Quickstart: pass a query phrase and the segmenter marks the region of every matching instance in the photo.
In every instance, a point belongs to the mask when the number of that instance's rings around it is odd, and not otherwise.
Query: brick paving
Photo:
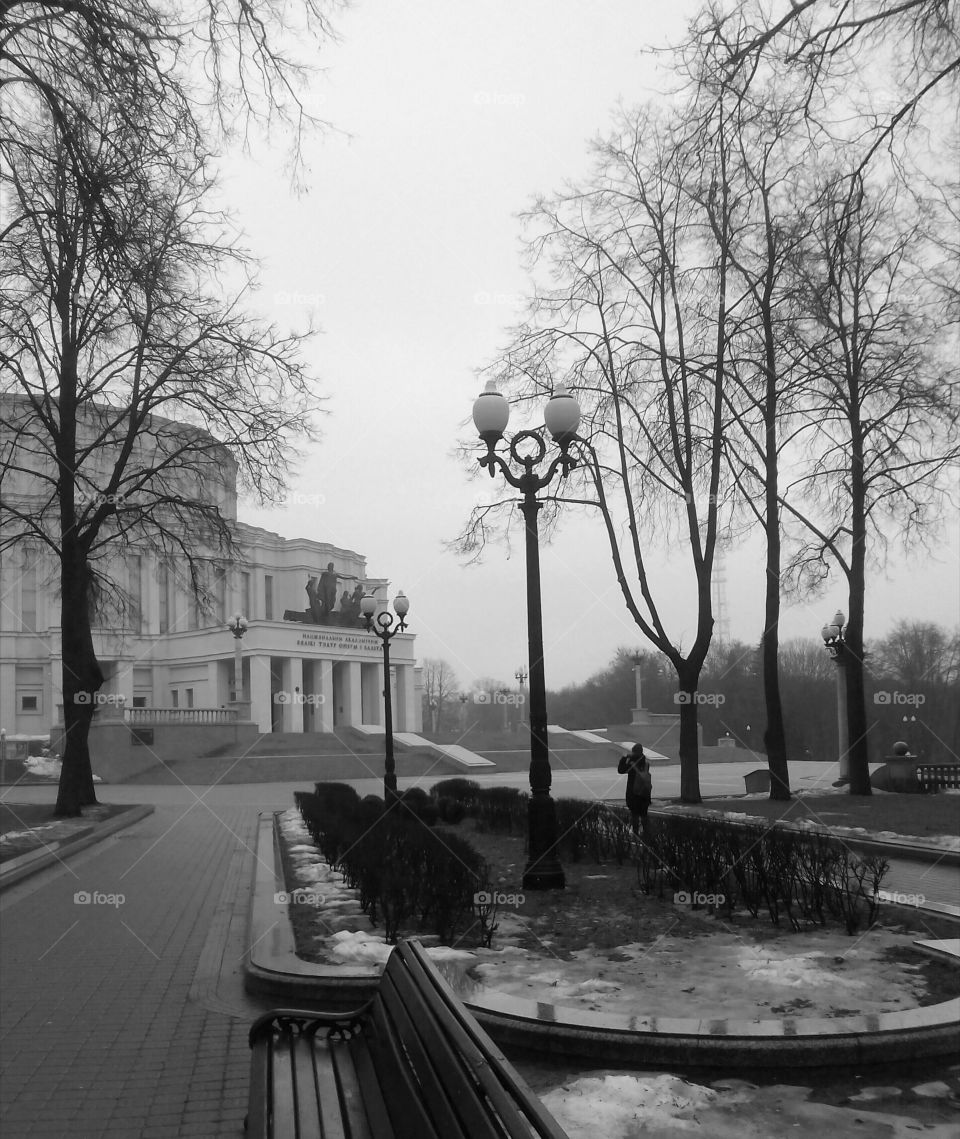
[[[152,816],[60,866],[14,888],[3,896],[2,919],[0,1037],[0,1107],[4,1139],[41,1136],[114,1137],[241,1136],[248,1081],[247,1029],[262,1006],[241,993],[242,955],[256,821],[256,807],[161,805]],[[73,900],[77,891],[124,897],[79,904]]]

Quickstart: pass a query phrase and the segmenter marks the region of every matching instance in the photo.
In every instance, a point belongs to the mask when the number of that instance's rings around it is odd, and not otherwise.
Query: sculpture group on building
[[[306,587],[309,603],[308,608],[303,611],[286,610],[283,615],[285,620],[317,625],[356,626],[361,614],[361,600],[364,594],[363,586],[354,575],[337,575],[333,562],[329,562],[326,569],[318,576],[314,575],[309,578]],[[348,589],[344,589],[339,599],[338,609],[337,591],[341,580],[346,584],[351,581],[358,582],[352,592]]]

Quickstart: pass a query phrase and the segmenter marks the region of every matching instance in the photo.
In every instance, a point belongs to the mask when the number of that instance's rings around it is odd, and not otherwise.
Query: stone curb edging
[[[486,990],[481,994],[470,991],[470,981],[440,966],[465,1005],[498,1042],[553,1055],[609,1062],[697,1067],[818,1067],[826,1065],[880,1063],[898,1055],[925,1056],[954,1055],[960,1048],[960,998],[904,1011],[839,1018],[788,1018],[767,1020],[634,1017],[570,1009]],[[296,956],[291,923],[273,901],[273,893],[286,887],[278,878],[280,864],[273,816],[260,817],[245,972],[246,991],[259,995],[299,999],[333,1010],[355,1007],[375,991],[380,978],[378,969],[352,970],[309,963]]]
[[[70,855],[78,852],[122,829],[140,821],[154,812],[155,808],[150,804],[129,807],[101,823],[94,823],[70,837],[43,846],[0,865],[0,893],[33,874]]]

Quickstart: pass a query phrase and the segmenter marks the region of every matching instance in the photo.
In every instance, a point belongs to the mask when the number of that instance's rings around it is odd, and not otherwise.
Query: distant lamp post
[[[461,734],[466,733],[467,706],[469,698],[464,692],[459,695],[459,700],[461,708],[460,721],[460,726]]]
[[[908,754],[915,758],[919,758],[919,751],[916,745],[916,731],[915,726],[917,722],[917,715],[903,715],[901,721],[903,725],[904,737],[908,744],[909,751]]]
[[[547,731],[538,529],[538,515],[542,505],[536,494],[545,488],[559,471],[564,478],[577,464],[568,449],[575,440],[580,418],[579,404],[560,384],[544,408],[544,426],[559,450],[541,477],[534,471],[546,458],[548,445],[541,431],[526,430],[516,433],[508,443],[508,457],[523,473],[515,475],[506,459],[495,453],[508,424],[510,411],[508,402],[491,380],[473,404],[473,422],[488,451],[478,461],[494,478],[498,469],[509,485],[522,492],[520,507],[525,521],[531,754],[529,776],[531,791],[528,814],[528,859],[523,878],[524,889],[564,888],[566,880],[556,852],[557,832],[555,804],[550,796],[551,777]]]
[[[368,594],[363,596],[360,603],[361,616],[366,630],[372,632],[381,640],[383,652],[384,686],[385,754],[384,787],[384,800],[388,805],[396,798],[397,788],[393,742],[392,705],[389,646],[392,638],[406,629],[405,617],[409,609],[409,601],[401,590],[394,599],[393,606],[398,619],[395,624],[393,615],[384,610],[375,617],[378,599]]]
[[[837,692],[839,759],[839,778],[835,781],[834,786],[844,785],[850,782],[849,767],[849,736],[847,714],[847,696],[846,667],[849,651],[844,635],[845,618],[843,612],[838,610],[834,616],[832,623],[824,625],[821,630],[821,635],[827,650],[837,667]]]
[[[435,735],[437,731],[438,713],[438,701],[434,699],[429,702],[429,706],[431,719],[431,730]]]
[[[234,701],[239,702],[244,702],[242,655],[242,639],[248,627],[248,620],[238,611],[227,625],[235,640],[234,651]]]
[[[518,715],[518,724],[521,725],[525,722],[524,707],[526,700],[524,693],[524,684],[527,678],[527,671],[521,664],[517,669],[514,675],[518,683],[519,694]]]

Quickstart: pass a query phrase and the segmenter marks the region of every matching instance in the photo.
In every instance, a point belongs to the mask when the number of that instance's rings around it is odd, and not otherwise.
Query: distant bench
[[[917,779],[924,791],[935,792],[942,787],[954,789],[960,789],[960,763],[947,763],[943,764],[918,764],[916,768]]]
[[[361,1008],[345,1014],[279,1009],[260,1017],[250,1029],[251,1073],[247,1127],[252,1139],[341,1136],[351,1139],[569,1139],[440,975],[417,940],[398,943],[389,958],[376,995]]]

